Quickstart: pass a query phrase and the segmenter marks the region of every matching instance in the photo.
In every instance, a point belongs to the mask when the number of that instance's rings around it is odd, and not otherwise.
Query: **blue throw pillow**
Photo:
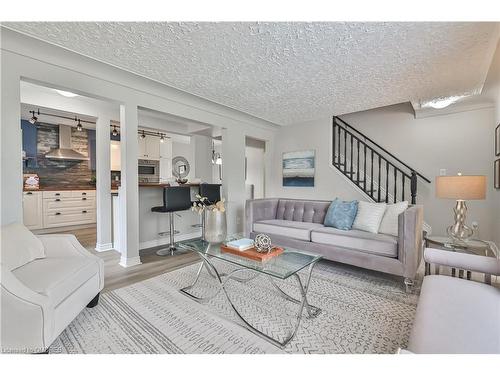
[[[350,230],[356,217],[358,208],[358,201],[342,201],[336,198],[330,205],[325,217],[324,225],[328,227],[332,227],[343,230]]]

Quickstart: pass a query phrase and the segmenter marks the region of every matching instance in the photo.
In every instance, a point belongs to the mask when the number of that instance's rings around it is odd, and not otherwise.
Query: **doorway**
[[[260,140],[246,136],[245,143],[245,179],[246,199],[257,199],[264,198],[265,194],[265,141]]]

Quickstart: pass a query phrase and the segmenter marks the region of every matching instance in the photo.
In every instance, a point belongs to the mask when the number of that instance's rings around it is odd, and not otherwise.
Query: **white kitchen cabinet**
[[[140,134],[138,134],[138,158],[141,159],[145,159],[147,158],[146,147],[146,138],[142,138]]]
[[[160,138],[155,136],[148,136],[145,138],[146,142],[146,152],[148,159],[157,160],[161,159],[160,158]]]
[[[25,226],[29,229],[39,229],[43,227],[43,215],[42,192],[36,191],[30,191],[26,192],[23,192],[23,221]]]
[[[155,160],[160,160],[160,138],[156,136],[148,136],[147,134],[145,138],[141,138],[141,134],[138,134],[138,159]]]
[[[110,154],[111,164],[111,171],[120,171],[121,169],[121,148],[120,143],[121,142],[112,140],[110,146],[111,150]]]
[[[159,148],[160,152],[160,156],[159,169],[160,167],[159,175],[160,181],[164,181],[172,177],[172,139],[166,138],[164,142],[160,142]]]
[[[41,214],[43,223],[41,228],[53,228],[74,225],[91,224],[96,223],[96,194],[95,190],[64,190],[62,191],[44,191],[41,197],[42,205]]]
[[[172,139],[168,138],[165,138],[164,141],[159,143],[160,156],[160,160],[162,158],[167,158],[171,159],[172,157]]]

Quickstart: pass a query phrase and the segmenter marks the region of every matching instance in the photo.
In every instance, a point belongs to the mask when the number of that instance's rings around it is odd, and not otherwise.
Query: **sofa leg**
[[[406,293],[411,293],[413,289],[414,284],[415,284],[414,280],[409,278],[404,278],[404,281]]]
[[[99,299],[100,293],[99,293],[88,303],[87,307],[90,308],[92,308],[96,306],[97,306]]]

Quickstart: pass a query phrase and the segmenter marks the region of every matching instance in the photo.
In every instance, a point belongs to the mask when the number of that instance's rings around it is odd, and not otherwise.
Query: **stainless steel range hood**
[[[71,126],[63,125],[59,125],[59,148],[50,151],[44,156],[49,159],[68,160],[89,160],[88,157],[72,149],[71,144]]]

